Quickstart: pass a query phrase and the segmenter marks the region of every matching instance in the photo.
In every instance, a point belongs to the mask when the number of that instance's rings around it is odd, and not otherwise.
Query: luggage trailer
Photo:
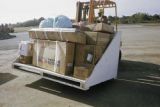
[[[18,62],[18,57],[17,59],[12,65],[14,66],[12,67],[19,69],[24,70],[28,72],[34,73],[41,76],[43,78],[49,80],[72,87],[83,90],[89,90],[90,88],[91,87],[101,83],[112,79],[116,79],[117,77],[118,68],[119,60],[121,54],[120,50],[121,44],[121,34],[122,33],[119,32],[115,33],[114,37],[109,45],[102,56],[98,62],[95,66],[90,76],[85,80],[78,79],[73,77],[60,74],[56,73],[52,71],[46,70],[42,68],[41,68],[26,64],[22,64]]]

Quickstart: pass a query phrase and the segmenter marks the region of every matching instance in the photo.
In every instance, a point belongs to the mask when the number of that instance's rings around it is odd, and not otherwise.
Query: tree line
[[[12,25],[10,24],[1,24],[0,27],[0,34],[2,34],[7,33],[5,34],[9,33],[13,33],[14,31],[14,29]]]
[[[45,19],[42,17],[38,19],[34,19],[23,22],[19,22],[15,24],[13,24],[13,27],[27,27],[34,26],[38,26],[41,21]]]
[[[160,23],[160,15],[156,14],[154,15],[150,15],[146,13],[137,13],[130,16],[127,16],[117,17],[117,20],[119,24],[129,24],[144,23]],[[34,26],[38,26],[41,21],[45,19],[42,17],[38,19],[34,19],[19,23],[14,24],[11,26],[16,27],[27,27]],[[108,20],[112,23],[116,23],[115,22],[116,17],[114,16],[108,16]]]
[[[127,16],[117,17],[117,20],[119,24],[129,24],[144,23],[160,23],[160,15],[156,14],[152,15],[150,15],[146,13],[137,13],[130,16]],[[111,21],[112,23],[116,23],[115,22],[116,17],[110,16],[109,15],[108,20]]]

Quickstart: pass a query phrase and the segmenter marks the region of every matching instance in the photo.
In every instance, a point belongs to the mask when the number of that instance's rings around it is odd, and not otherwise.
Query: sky
[[[46,18],[50,17],[54,17],[58,15],[65,15],[69,17],[70,18],[75,18],[76,12],[76,3],[78,0],[0,0],[0,23],[14,23],[21,22],[35,18],[45,17]],[[114,0],[112,1],[116,1],[118,8],[118,16],[129,15],[131,15],[138,12],[143,12],[151,14],[160,14],[160,0]],[[113,9],[107,9],[109,10],[105,10],[105,14],[108,15],[114,15]],[[80,0],[81,1],[89,1],[87,0]]]

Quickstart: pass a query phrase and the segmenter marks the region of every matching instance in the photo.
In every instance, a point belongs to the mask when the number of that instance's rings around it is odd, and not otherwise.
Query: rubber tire
[[[119,63],[121,61],[122,53],[120,49],[119,54]]]
[[[19,68],[19,66],[13,65],[12,64],[12,68],[17,69]]]

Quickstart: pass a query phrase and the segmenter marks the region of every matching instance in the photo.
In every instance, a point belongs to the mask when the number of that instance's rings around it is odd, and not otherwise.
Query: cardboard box
[[[84,25],[83,27],[83,25],[81,26],[78,24],[76,23],[72,25],[73,27],[74,28],[75,28],[81,31],[90,31],[90,29]]]
[[[84,64],[96,64],[102,56],[105,50],[105,48],[106,46],[91,45],[81,45],[77,44],[76,47],[76,52],[75,61],[75,65],[78,66]]]
[[[97,32],[89,32],[87,31],[85,32],[86,36],[86,44],[89,45],[103,45],[107,46],[111,40],[113,36],[112,34]]]
[[[106,46],[95,46],[95,55],[94,64],[97,64],[98,62],[101,58],[106,49]]]
[[[70,28],[66,29],[67,28],[61,29],[44,29],[40,28],[42,29],[33,29],[29,31],[29,37],[33,39],[49,40],[56,41],[70,42],[82,44],[86,44],[86,36],[83,32],[79,32],[71,28],[69,29]]]
[[[21,41],[19,45],[19,55],[28,56],[33,56],[33,43],[29,41]]]
[[[114,27],[110,25],[103,23],[98,23],[96,24],[92,24],[85,26],[87,27],[91,30],[93,31],[100,32],[114,33]]]
[[[19,62],[23,64],[32,64],[32,56],[28,56],[20,55],[19,58]]]
[[[73,74],[73,64],[74,54],[75,44],[71,43],[55,41],[43,40],[35,40],[34,42],[34,46],[33,61],[33,65],[36,66],[55,72],[62,74],[67,75]]]
[[[93,65],[83,65],[81,66],[75,66],[74,69],[74,73],[73,77],[84,80],[88,78],[92,72],[92,71],[94,67]]]
[[[46,32],[40,31],[29,31],[29,34],[30,38],[36,39],[47,40],[47,36]]]

